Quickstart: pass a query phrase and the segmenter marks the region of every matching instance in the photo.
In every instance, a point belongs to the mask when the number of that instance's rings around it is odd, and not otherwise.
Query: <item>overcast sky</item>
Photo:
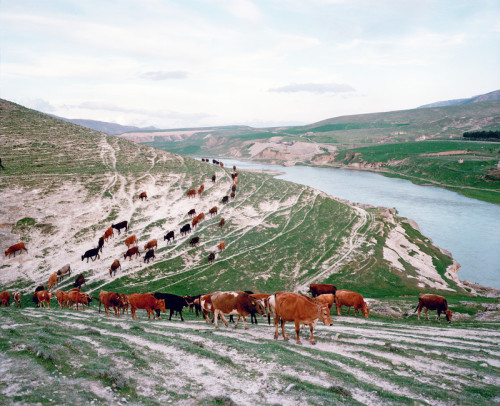
[[[258,127],[311,123],[335,116],[406,109],[437,101],[468,97],[500,89],[500,1],[492,0],[219,0],[0,0],[0,97],[45,112],[69,118],[84,118],[132,125],[171,128],[240,124]]]

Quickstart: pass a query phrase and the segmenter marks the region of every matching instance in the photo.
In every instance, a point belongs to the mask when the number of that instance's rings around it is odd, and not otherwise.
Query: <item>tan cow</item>
[[[150,240],[144,247],[144,250],[148,250],[153,248],[157,248],[157,239],[152,239],[154,240]]]
[[[222,241],[221,243],[217,245],[217,247],[220,253],[221,252],[225,249],[225,241]]]
[[[135,234],[130,236],[125,239],[125,243],[128,249],[133,245],[137,245],[137,239]]]
[[[362,313],[365,318],[368,318],[370,311],[367,307],[362,295],[356,292],[351,291],[341,289],[343,290],[337,290],[335,294],[335,299],[337,312],[340,317],[341,313],[342,306],[354,307],[355,316],[358,314],[358,309],[361,309]]]
[[[58,277],[57,272],[54,273],[50,275],[47,285],[47,290],[52,290],[54,286],[57,286],[58,282]]]

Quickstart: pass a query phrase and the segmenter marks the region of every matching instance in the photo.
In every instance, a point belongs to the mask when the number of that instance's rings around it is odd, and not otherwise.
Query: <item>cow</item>
[[[208,261],[211,265],[213,263],[215,259],[215,254],[216,256],[215,252],[210,252],[209,256],[208,257]]]
[[[230,196],[233,201],[235,197],[235,192],[231,192]]]
[[[119,233],[120,235],[121,229],[125,228],[125,231],[128,232],[128,221],[123,221],[116,224],[112,224],[112,226],[110,226],[118,231],[118,235]]]
[[[227,196],[225,196],[222,198],[222,202],[223,204],[227,204],[229,200],[229,196],[225,195]]]
[[[82,306],[82,310],[84,310],[84,306],[89,304],[90,300],[88,295],[81,293],[80,289],[79,288],[75,288],[68,292],[68,304],[72,303],[73,307],[76,303],[76,309],[78,312],[79,308],[79,304],[83,305]]]
[[[58,290],[55,292],[56,298],[57,300],[60,305],[61,309],[68,306],[69,299],[68,294],[68,292],[60,291],[62,290]]]
[[[195,229],[199,222],[199,221],[198,217],[197,217],[193,218],[193,219],[191,223],[193,229]]]
[[[224,167],[224,166],[223,162],[220,162],[220,167]]]
[[[54,285],[57,286],[58,281],[57,272],[54,272],[54,273],[50,275],[47,286],[47,290],[51,291],[53,289]]]
[[[218,160],[212,159],[212,163],[215,165],[219,165],[219,161]]]
[[[65,274],[71,275],[71,271],[70,264],[66,264],[57,271],[57,274],[60,282],[63,278]]]
[[[139,198],[142,202],[142,200],[147,200],[147,193],[145,192],[141,192],[139,196]]]
[[[167,240],[167,244],[169,243],[172,238],[172,241],[175,241],[175,235],[174,231],[169,231],[164,237],[164,241]]]
[[[148,250],[153,248],[157,248],[157,239],[152,239],[154,240],[150,240],[144,247],[144,250]]]
[[[125,245],[129,248],[134,245],[137,246],[137,239],[135,234],[130,236],[125,239]]]
[[[234,183],[231,188],[232,192],[236,192],[237,187]]]
[[[82,262],[86,257],[88,263],[89,258],[93,260],[91,261],[94,261],[99,258],[100,260],[99,249],[100,248],[92,248],[94,249],[87,250],[84,255],[81,256]]]
[[[199,221],[204,220],[205,218],[205,216],[203,212],[199,213],[197,217]]]
[[[264,305],[266,312],[268,320],[268,324],[270,325],[271,309],[269,305],[269,300],[270,294],[258,294],[252,293],[251,296],[256,299],[261,300]],[[252,314],[252,317],[255,317],[255,324],[257,324],[257,320],[254,314]]]
[[[40,305],[40,307],[44,307],[50,308],[50,301],[52,298],[52,294],[49,292],[45,290],[37,292],[37,298],[38,302]]]
[[[107,241],[110,237],[114,236],[113,227],[109,227],[105,232],[103,236],[104,239],[107,243]]]
[[[119,294],[121,301],[120,307],[122,310],[122,314],[124,314],[126,309],[126,311],[128,315],[129,307],[129,303],[128,296],[125,294]]]
[[[153,260],[155,259],[154,250],[155,249],[151,249],[147,251],[144,258],[144,263],[149,263],[149,262],[152,258]]]
[[[221,243],[217,245],[217,247],[220,253],[221,252],[225,249],[225,241],[222,241]]]
[[[199,236],[195,236],[197,237],[193,237],[190,241],[189,244],[192,246],[196,246],[198,245],[200,241],[200,237]]]
[[[196,196],[196,191],[195,189],[191,189],[187,191],[187,194],[188,198],[192,198],[191,197],[195,198]]]
[[[178,312],[182,321],[184,321],[182,314],[183,307],[188,307],[189,305],[185,297],[167,293],[158,292],[153,294],[156,299],[163,299],[165,303],[165,309],[170,309],[170,312],[169,321],[174,313],[174,312]],[[160,311],[157,309],[155,309],[158,318],[160,318]]]
[[[128,256],[129,258],[129,260],[131,260],[133,255],[136,255],[136,258],[141,256],[139,250],[137,246],[136,246],[127,250],[125,254],[124,253],[124,258],[125,260]]]
[[[180,230],[180,234],[183,235],[191,232],[191,225],[188,223],[183,226],[182,226]]]
[[[358,313],[358,309],[360,309],[364,317],[368,318],[370,312],[361,294],[351,291],[342,289],[336,291],[335,298],[337,313],[340,317],[341,313],[342,306],[353,306],[355,315],[359,314]]]
[[[190,209],[187,214],[188,214],[189,217],[193,217],[196,213],[196,212],[195,208],[191,209]]]
[[[97,247],[102,254],[102,249],[104,245],[104,238],[101,236],[98,241],[98,247]]]
[[[0,300],[2,304],[2,307],[6,307],[4,306],[10,307],[10,299],[11,295],[10,292],[6,291],[0,293]]]
[[[76,288],[80,289],[80,288],[84,283],[85,285],[85,279],[83,275],[84,274],[79,274],[76,278],[74,284],[74,288]]]
[[[216,181],[216,175],[214,174],[211,179],[214,184]]]
[[[17,251],[21,251],[21,254],[23,250],[27,252],[28,252],[24,244],[24,242],[19,242],[9,247],[5,252],[5,256],[8,256],[10,259],[10,257],[13,253],[15,258],[15,256]]]
[[[202,194],[204,190],[204,184],[203,184],[199,187],[198,192],[198,194],[201,199]]]
[[[331,294],[335,295],[336,290],[337,290],[335,286],[330,284],[310,284],[310,292],[313,298],[314,297],[315,297],[322,294],[327,294],[331,293]]]
[[[150,314],[153,314],[153,319],[156,319],[154,310],[158,309],[165,313],[166,312],[165,305],[165,301],[157,299],[151,294],[145,293],[147,294],[132,294],[128,296],[132,317],[133,319],[137,319],[136,312],[137,309],[145,309],[148,315],[148,319],[150,319]]]
[[[121,270],[121,265],[118,259],[115,259],[112,264],[109,270],[110,276],[112,276],[116,275],[116,271],[118,270],[119,267]]]
[[[301,344],[300,339],[300,323],[308,324],[310,329],[310,342],[314,345],[315,343],[313,331],[317,319],[320,319],[325,325],[330,326],[333,324],[330,317],[328,306],[316,302],[312,299],[306,296],[297,293],[289,292],[277,292],[270,297],[274,296],[275,310],[274,318],[275,330],[274,339],[278,339],[279,322],[281,321],[282,332],[284,340],[288,340],[285,331],[285,324],[287,321],[295,323],[296,339],[297,344]]]
[[[188,304],[189,307],[189,311],[192,312],[193,308],[195,309],[195,314],[197,318],[199,316],[199,312],[201,312],[201,308],[199,302],[199,300],[202,295],[200,294],[198,295],[188,295],[184,296],[185,299]]]
[[[420,322],[420,313],[423,307],[427,320],[429,320],[427,310],[437,310],[437,320],[440,321],[441,312],[443,312],[446,316],[448,323],[451,323],[452,311],[448,309],[447,300],[443,297],[438,295],[432,294],[419,294],[419,301],[414,313],[418,311],[418,319]]]
[[[223,218],[222,217],[219,223],[219,227],[222,228],[225,224],[225,219]]]
[[[45,290],[45,287],[43,285],[39,285],[35,290],[34,294],[33,295],[32,300],[36,305],[36,307],[40,307],[39,306],[37,295],[37,292]]]
[[[214,320],[213,314],[214,312],[211,299],[211,294],[206,294],[208,295],[203,295],[198,299],[197,300],[196,298],[194,302],[196,307],[196,301],[198,300],[201,311],[207,323],[212,323]],[[208,314],[212,312],[212,316],[210,320]]]
[[[231,177],[233,181],[234,181],[234,180],[237,176],[237,174],[235,173],[231,173]]]
[[[22,294],[19,292],[17,292],[12,295],[16,307],[21,308],[21,304]]]
[[[335,300],[335,296],[332,294],[322,294],[318,296],[317,296],[314,298],[318,303],[325,304],[328,306],[330,312]]]
[[[217,207],[215,206],[213,207],[209,210],[209,214],[210,214],[212,218],[214,216],[212,215],[217,215]]]
[[[222,320],[227,327],[228,323],[224,316],[225,315],[239,315],[235,324],[235,328],[237,328],[241,317],[243,320],[244,328],[248,329],[246,322],[246,317],[252,313],[265,314],[265,309],[263,304],[260,300],[253,298],[247,293],[239,291],[231,291],[227,292],[216,292],[211,295],[211,301],[214,312],[215,327],[218,328],[218,317],[220,314]]]
[[[101,290],[99,294],[99,314],[101,310],[101,304],[103,305],[105,310],[106,314],[110,315],[109,307],[112,307],[115,313],[115,316],[119,317],[120,313],[119,309],[121,305],[121,299],[120,295],[116,292],[108,292]]]

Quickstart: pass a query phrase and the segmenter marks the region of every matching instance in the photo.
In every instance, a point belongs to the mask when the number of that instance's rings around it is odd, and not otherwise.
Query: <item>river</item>
[[[223,159],[226,168],[235,165],[240,169],[260,169],[283,172],[277,178],[312,187],[332,196],[360,203],[395,208],[399,215],[416,221],[422,233],[433,240],[434,244],[450,252],[461,266],[458,275],[460,280],[467,280],[486,286],[500,288],[500,206],[465,197],[455,192],[432,186],[421,186],[402,179],[385,177],[381,174],[365,171],[299,166],[287,167]]]

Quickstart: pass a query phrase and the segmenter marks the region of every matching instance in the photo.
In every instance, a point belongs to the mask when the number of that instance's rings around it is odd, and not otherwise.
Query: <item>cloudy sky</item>
[[[500,89],[500,1],[493,0],[135,0],[0,0],[0,97],[45,112],[69,118],[85,118],[131,125],[173,128],[241,124],[259,127],[310,123],[335,116],[406,109],[437,101],[468,97]]]

